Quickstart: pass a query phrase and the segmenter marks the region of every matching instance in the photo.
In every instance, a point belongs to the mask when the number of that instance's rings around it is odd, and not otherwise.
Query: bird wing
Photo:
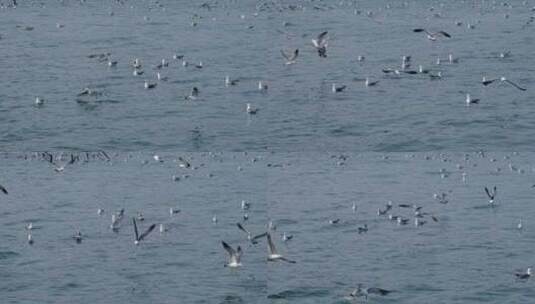
[[[223,248],[227,251],[231,258],[236,255],[236,251],[229,245],[226,242],[222,241]]]
[[[0,184],[0,189],[3,193],[7,195],[8,193],[7,189],[3,186],[1,185]]]
[[[316,42],[318,43],[317,47],[322,47],[326,45],[326,39],[328,32],[326,31],[323,32],[318,35]]]
[[[494,198],[493,197],[490,193],[487,187],[485,187],[485,191],[487,195],[489,198],[490,199]]]
[[[295,49],[295,52],[294,50],[293,54],[290,59],[291,61],[295,60],[298,56],[299,52],[299,49]]]
[[[249,235],[251,233],[240,224],[242,223],[238,223],[236,224],[238,228]]]
[[[492,80],[487,80],[482,82],[483,85],[486,86],[491,84],[497,80],[499,79],[490,79]]]
[[[444,31],[439,31],[438,33],[444,36],[444,37],[451,38],[451,35]]]
[[[155,228],[156,226],[156,224],[152,224],[139,238],[139,240],[141,240],[148,236]]]
[[[282,50],[280,50],[280,51],[282,55],[286,60],[290,61],[290,59],[288,55]]]
[[[505,80],[505,82],[506,82],[518,89],[524,91],[526,91],[526,88],[521,87],[515,83],[509,80]]]
[[[252,241],[254,241],[260,238],[265,237],[269,234],[266,232],[263,233],[258,235],[257,235],[252,238]]]
[[[139,237],[138,230],[135,218],[133,218],[133,222],[135,235],[135,240],[138,241],[139,241]]]
[[[295,263],[297,262],[293,260],[290,260],[284,257],[280,257],[280,260],[290,263],[294,264]]]
[[[416,28],[418,29],[413,29],[413,32],[418,32],[416,33],[421,32],[428,32],[426,30],[421,28]]]
[[[267,232],[267,237],[269,250],[271,254],[276,254],[277,252],[275,246],[273,242],[270,234],[268,233]]]

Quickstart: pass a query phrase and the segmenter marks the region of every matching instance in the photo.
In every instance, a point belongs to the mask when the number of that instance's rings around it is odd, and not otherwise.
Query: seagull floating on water
[[[144,88],[147,89],[151,89],[156,88],[157,84],[158,83],[150,83],[147,81],[145,81],[144,84]]]
[[[82,242],[82,235],[80,231],[78,231],[73,237],[73,238],[78,244]]]
[[[252,107],[250,103],[247,103],[246,106],[246,112],[249,114],[253,115],[257,114],[258,110],[258,108]]]
[[[363,284],[358,284],[356,289],[348,295],[351,299],[355,299],[359,297],[365,297],[366,301],[367,299],[369,294],[375,294],[383,296],[387,295],[393,291],[386,290],[381,288],[372,287],[368,288],[363,288]]]
[[[472,99],[470,95],[470,94],[467,93],[466,96],[466,102],[467,106],[471,105],[472,104],[478,104],[480,100],[481,99]]]
[[[346,86],[345,85],[339,86],[337,86],[334,82],[332,85],[332,92],[335,93],[344,91],[346,88]]]
[[[531,268],[530,266],[525,272],[521,272],[515,273],[515,277],[518,279],[523,280],[529,279],[532,275]]]
[[[227,75],[225,78],[225,85],[226,87],[230,86],[234,86],[238,84],[239,83],[239,79],[231,80],[229,76]]]

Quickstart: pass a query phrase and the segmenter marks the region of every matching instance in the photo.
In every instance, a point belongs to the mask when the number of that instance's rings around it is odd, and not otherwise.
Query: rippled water
[[[48,162],[19,154],[3,154],[1,183],[10,193],[0,197],[2,203],[0,259],[2,299],[6,303],[36,302],[45,303],[71,302],[190,303],[348,303],[344,298],[359,283],[395,291],[386,297],[370,297],[369,303],[528,303],[535,295],[532,281],[516,282],[513,273],[533,265],[533,208],[534,154],[458,154],[349,153],[342,157],[325,153],[227,153],[159,154],[164,162],[156,162],[149,153],[111,154],[111,161],[92,159],[65,166],[63,173],[56,173]],[[294,264],[267,263],[265,239],[252,246],[234,224],[242,220],[241,199],[250,202],[249,219],[243,224],[255,234],[265,230],[270,218],[277,228],[271,232],[279,251],[298,263]],[[130,217],[141,211],[146,219],[139,225],[146,228],[151,223],[165,223],[169,230],[161,235],[157,230],[138,246],[134,245]],[[223,266],[227,259],[220,240],[244,248],[243,267],[234,271]],[[428,216],[425,226],[415,228],[411,209],[398,208],[396,204],[417,204],[440,220],[434,223]],[[411,218],[410,225],[400,226],[375,213],[390,200],[394,202],[393,214]],[[111,214],[125,207],[126,218],[117,234],[109,229]],[[489,207],[483,188],[496,185],[498,189],[496,207]],[[34,245],[27,245],[24,226],[33,222]],[[440,204],[433,197],[433,193],[447,192],[448,204]],[[179,155],[190,162],[191,168],[178,168],[176,160]],[[79,228],[86,237],[77,245],[71,237]],[[368,234],[357,234],[357,227],[368,224]],[[182,211],[172,218],[167,211],[172,206]],[[284,232],[295,237],[284,244],[280,236]],[[523,218],[524,230],[519,232],[515,225]],[[105,208],[104,216],[97,216],[97,208]],[[328,221],[338,218],[341,222],[332,226]],[[357,213],[352,212],[352,203],[357,204]],[[217,215],[217,224],[212,223],[212,215]],[[172,175],[180,177],[179,181],[172,181]]]
[[[108,0],[81,4],[77,1],[49,2],[20,1],[18,9],[0,9],[0,43],[2,50],[0,81],[0,143],[4,150],[84,149],[196,151],[219,150],[254,150],[303,151],[323,149],[371,151],[473,150],[478,149],[532,149],[534,48],[533,25],[524,26],[532,14],[533,1],[513,2],[511,7],[488,1],[411,1],[407,3],[379,1],[338,2],[268,1],[214,1],[209,9],[200,7],[200,1],[127,1],[123,6]],[[412,55],[414,67],[420,64],[444,75],[442,80],[432,81],[425,75],[404,75],[399,78],[385,77],[380,69],[400,66],[401,55]],[[170,78],[153,90],[143,89],[143,80],[156,80],[152,67],[165,57],[171,64],[160,73]],[[319,58],[309,41],[324,29],[329,31],[328,59]],[[448,31],[453,38],[432,42],[412,31],[416,26]],[[504,84],[482,87],[482,76],[490,78],[503,75],[529,89],[524,93]],[[110,51],[118,66],[111,69],[86,55]],[[283,49],[300,48],[297,64],[286,67],[279,51]],[[79,104],[75,95],[87,86],[103,93],[101,97],[85,99],[86,103]],[[136,56],[144,63],[145,76],[134,77],[129,64]],[[193,64],[203,61],[203,68],[185,67],[171,58],[174,53],[182,54]],[[352,79],[367,77],[380,80],[378,86],[367,88]],[[465,107],[465,91],[482,100],[479,105]],[[193,86],[199,87],[201,94],[197,101],[183,100]],[[329,90],[333,82],[349,86],[345,92],[334,94]],[[238,86],[225,88],[225,74],[240,80]],[[254,117],[245,112],[246,102],[260,108]],[[260,79],[269,85],[268,93],[260,93],[256,87]],[[36,95],[46,99],[43,108],[33,105]],[[449,53],[460,59],[460,64],[449,64],[446,60]],[[511,51],[511,57],[500,59],[498,53]],[[439,66],[433,65],[438,55],[446,62]],[[31,32],[16,25],[35,27]],[[366,56],[364,62],[357,62],[358,55]]]

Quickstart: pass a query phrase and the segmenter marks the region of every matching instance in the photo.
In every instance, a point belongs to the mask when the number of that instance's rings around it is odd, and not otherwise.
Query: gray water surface
[[[114,1],[46,1],[20,1],[18,8],[0,8],[0,83],[0,144],[3,151],[50,150],[93,150],[97,148],[126,151],[153,150],[181,151],[248,150],[306,151],[319,149],[362,151],[497,150],[533,148],[534,52],[533,24],[526,25],[533,12],[534,1],[513,1],[509,7],[490,1],[357,1],[209,1],[209,10],[198,1],[125,1],[125,5]],[[384,76],[381,69],[399,67],[402,55],[412,55],[414,68],[421,65],[435,73],[442,70],[443,80],[431,81],[427,75]],[[153,68],[163,57],[171,64],[160,72],[170,79],[151,91],[143,88],[143,80],[156,81],[156,72]],[[329,31],[328,58],[319,58],[310,41],[323,30]],[[430,42],[423,34],[411,32],[417,27],[448,31],[453,38]],[[483,76],[490,78],[505,76],[529,90],[522,92],[505,84],[481,86]],[[91,54],[108,52],[119,63],[115,69],[86,56]],[[285,66],[280,49],[301,49],[296,65]],[[77,102],[76,94],[86,87],[102,92],[102,96]],[[143,62],[145,75],[134,77],[130,65],[135,57]],[[352,79],[367,77],[380,81],[377,86],[368,88]],[[195,85],[201,90],[200,98],[195,101],[183,100]],[[464,101],[467,91],[481,103],[467,108]],[[335,95],[331,91],[332,83],[347,85],[346,91]],[[224,87],[225,75],[240,80],[238,86]],[[244,111],[247,102],[260,109],[257,115],[249,115]],[[176,53],[192,64],[185,68],[171,57]],[[267,93],[258,92],[256,83],[261,80],[270,85]],[[33,102],[38,95],[45,99],[45,105],[37,108]],[[449,64],[446,59],[449,53],[460,60],[458,64]],[[511,57],[500,59],[498,54],[508,51]],[[442,58],[443,64],[435,65],[436,57]],[[365,61],[357,62],[358,55],[365,56]],[[202,60],[203,69],[193,67]],[[32,26],[32,31],[17,26]]]

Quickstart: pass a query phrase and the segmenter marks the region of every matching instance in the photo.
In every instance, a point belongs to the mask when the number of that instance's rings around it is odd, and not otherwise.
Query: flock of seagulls
[[[439,222],[439,217],[433,212],[429,212],[423,206],[412,203],[401,203],[395,204],[389,200],[386,204],[377,208],[377,216],[400,226],[410,225],[412,222],[416,228]],[[295,264],[299,262],[289,258],[278,250],[273,233],[277,228],[271,219],[266,226],[266,230],[255,233],[245,227],[249,217],[247,212],[253,207],[250,201],[242,200],[240,206],[243,216],[243,221],[236,223],[237,230],[243,232],[248,243],[254,247],[264,241],[267,247],[266,261]],[[94,159],[110,162],[111,158],[105,151],[95,153],[74,154],[76,153],[55,155],[47,152],[34,153],[32,157],[42,160],[53,165],[53,172],[64,175],[65,165],[73,166],[80,162],[87,162]],[[142,212],[138,212],[131,219],[133,230],[134,245],[141,245],[159,225],[154,222],[142,230],[140,224],[146,221]],[[248,266],[241,261],[245,251],[241,245],[233,246],[224,240],[220,240],[221,244],[229,259],[222,266],[235,269]],[[359,283],[355,289],[344,297],[349,300],[368,299],[369,296],[387,296],[396,290],[389,290],[378,287],[367,287]],[[110,230],[118,232],[126,216],[125,208],[111,214]],[[493,208],[497,205],[497,186],[485,186],[481,194],[483,198],[483,191],[488,199],[488,205]],[[194,165],[186,157],[178,156],[174,161],[180,168],[189,168],[194,170],[199,167]],[[528,269],[515,272],[513,277],[520,281],[529,280],[532,274],[531,267],[526,268]],[[450,204],[448,192],[441,192],[432,195],[436,202],[442,205]],[[27,244],[35,246],[35,240],[31,232],[37,228],[30,222],[25,228],[27,232]],[[373,233],[367,223],[355,227],[357,235]],[[79,230],[71,236],[78,245],[83,242],[83,234]],[[183,210],[171,206],[168,211],[170,218],[180,214]],[[350,208],[353,215],[359,214],[360,207],[356,202],[352,202]],[[295,237],[284,232],[280,238],[285,244]],[[334,226],[342,224],[342,218],[331,218],[328,223]],[[153,160],[159,164],[169,159],[154,154]],[[346,155],[332,156],[340,160],[337,165],[343,165],[347,159]],[[5,186],[0,185],[0,191],[5,195],[11,194]],[[448,172],[444,169],[440,169],[441,178],[448,178]],[[159,226],[160,233],[164,233],[168,230],[162,222]],[[102,216],[106,211],[100,207],[97,211],[97,216]],[[523,229],[523,224],[520,218],[517,227],[519,231]],[[55,170],[59,163],[65,164],[63,170]],[[513,171],[520,171],[516,166],[509,164],[509,168]],[[215,214],[212,218],[214,225],[219,221]],[[459,163],[456,167],[460,170],[465,170]],[[480,153],[481,158],[486,156]]]

